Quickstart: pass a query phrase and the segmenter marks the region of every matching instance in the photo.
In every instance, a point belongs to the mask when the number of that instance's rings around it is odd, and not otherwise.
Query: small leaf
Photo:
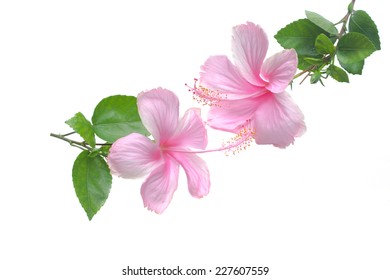
[[[321,34],[317,36],[315,43],[315,47],[318,53],[323,54],[328,54],[332,55],[334,54],[336,49],[331,40],[324,34]]]
[[[322,16],[314,12],[309,11],[305,11],[306,17],[313,23],[324,30],[330,34],[335,35],[339,34],[337,29],[332,22],[328,20]]]
[[[377,50],[381,50],[381,46],[379,34],[376,24],[366,12],[361,10],[359,10],[354,12],[351,16],[349,23],[349,31],[352,32],[357,32],[362,34],[369,38],[370,40],[374,45]]]
[[[355,63],[348,64],[342,63],[339,61],[341,66],[348,72],[352,74],[357,74],[361,75],[364,65],[364,60],[362,60]]]
[[[95,132],[100,138],[110,143],[112,143],[118,139],[131,133],[136,132],[145,135],[150,135],[144,127],[138,114],[137,101],[136,97],[132,96],[116,95],[103,99],[96,107],[93,114],[92,121]]]
[[[327,73],[334,79],[339,82],[344,82],[349,83],[349,78],[347,73],[342,69],[334,65],[330,65],[327,70]]]
[[[341,64],[351,64],[356,63],[366,58],[372,54],[376,49],[372,42],[364,35],[360,33],[352,32],[341,37],[338,44],[337,56]]]
[[[79,112],[75,114],[75,116],[64,122],[67,124],[75,130],[92,148],[95,147],[96,143],[94,131],[93,127],[90,121],[88,121],[82,113]]]
[[[110,171],[104,159],[100,156],[90,157],[88,151],[84,151],[79,154],[73,165],[72,174],[73,182],[76,194],[90,221],[104,204],[109,194],[111,188],[112,178]]]

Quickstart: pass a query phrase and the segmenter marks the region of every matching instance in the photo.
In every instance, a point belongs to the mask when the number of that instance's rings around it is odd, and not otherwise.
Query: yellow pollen
[[[227,98],[226,94],[221,93],[220,91],[216,90],[209,89],[201,85],[197,85],[197,79],[194,79],[194,85],[195,86],[191,87],[186,84],[186,85],[193,94],[193,99],[199,103],[203,105],[205,105],[221,107],[220,102],[222,100]]]
[[[244,126],[239,132],[239,133],[227,141],[222,144],[223,147],[225,151],[225,155],[229,156],[229,153],[235,155],[245,150],[250,146],[254,139],[254,132],[251,128]]]

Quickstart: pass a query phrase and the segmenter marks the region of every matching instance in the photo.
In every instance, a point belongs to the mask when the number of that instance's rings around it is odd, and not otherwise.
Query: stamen
[[[254,132],[249,126],[243,126],[243,127],[239,132],[239,133],[227,141],[222,144],[222,146],[226,156],[228,156],[231,152],[231,154],[235,155],[240,152],[246,150],[251,144],[253,142],[255,133]]]
[[[185,84],[189,89],[187,90],[193,93],[193,99],[199,103],[203,105],[205,105],[221,107],[220,102],[222,100],[227,98],[226,94],[221,93],[220,91],[216,90],[209,89],[201,85],[197,85],[198,79],[194,78],[194,85],[195,86],[191,87],[187,84]]]

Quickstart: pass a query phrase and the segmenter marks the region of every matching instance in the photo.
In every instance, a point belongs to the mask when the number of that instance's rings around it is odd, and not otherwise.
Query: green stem
[[[341,29],[337,36],[339,38],[340,38],[346,33],[347,29],[347,25],[348,21],[354,10],[355,1],[357,0],[352,0],[350,4],[348,6],[348,10],[347,14],[336,24],[342,23],[343,24]]]
[[[50,136],[64,141],[69,143],[72,146],[79,148],[83,150],[92,151],[92,148],[84,142],[75,141],[66,137],[66,136],[74,134],[76,132],[70,132],[72,133],[64,134],[65,135],[50,133]]]
[[[92,152],[93,150],[93,148],[84,141],[83,142],[77,141],[67,138],[67,136],[77,133],[73,131],[74,132],[72,132],[65,134],[58,134],[50,133],[50,136],[64,141],[68,143],[72,146],[76,147],[83,150],[88,150],[86,151]],[[97,143],[94,145],[99,146],[110,146],[113,144],[107,143]]]
[[[317,66],[315,65],[311,65],[311,66],[295,75],[293,79],[294,80],[298,78],[304,74],[309,72],[309,73],[314,70],[315,70]]]
[[[75,131],[65,134],[61,135],[63,136],[67,136],[77,133]]]

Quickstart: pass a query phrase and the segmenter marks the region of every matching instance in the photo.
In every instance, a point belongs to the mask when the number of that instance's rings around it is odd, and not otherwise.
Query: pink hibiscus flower
[[[194,85],[193,91],[197,97],[206,104],[215,105],[210,108],[207,124],[216,129],[237,133],[244,127],[253,131],[256,144],[271,144],[277,147],[284,148],[294,142],[295,137],[301,136],[306,130],[303,114],[285,90],[293,78],[297,68],[297,54],[293,49],[280,52],[270,57],[264,61],[268,47],[268,39],[262,28],[248,21],[247,24],[240,25],[233,28],[232,47],[234,64],[225,56],[211,56],[201,68],[200,79],[200,86]]]
[[[208,194],[210,185],[209,172],[205,162],[193,152],[190,148],[203,149],[207,146],[207,133],[200,115],[200,110],[194,108],[187,110],[183,117],[179,120],[179,101],[176,95],[168,90],[160,88],[138,94],[138,107],[140,116],[144,125],[153,137],[154,141],[142,135],[134,133],[119,139],[112,145],[107,160],[112,174],[125,178],[138,178],[149,174],[141,188],[141,193],[145,207],[160,214],[167,208],[178,185],[179,164],[181,165],[186,173],[189,192],[193,197],[200,198]]]

